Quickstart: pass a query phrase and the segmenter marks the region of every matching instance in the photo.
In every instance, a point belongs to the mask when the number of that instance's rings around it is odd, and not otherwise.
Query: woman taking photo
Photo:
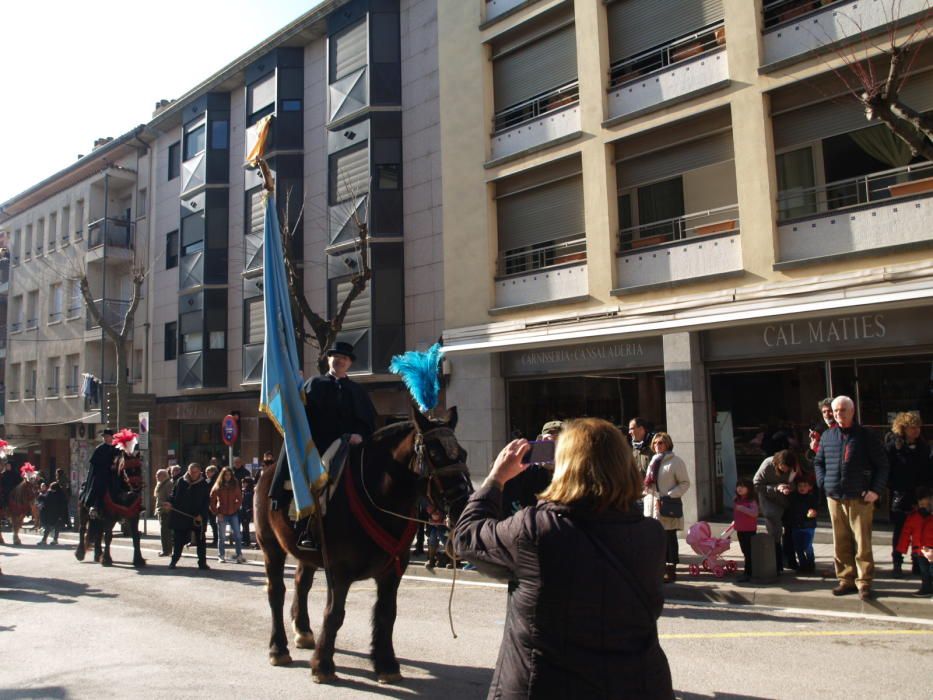
[[[513,440],[499,454],[482,488],[472,495],[453,534],[455,552],[489,575],[506,575],[516,583],[510,600],[503,640],[488,698],[516,697],[543,698],[673,698],[670,669],[659,643],[656,623],[663,606],[662,586],[664,534],[660,526],[633,508],[643,486],[631,452],[619,430],[606,421],[591,418],[566,422],[556,449],[553,480],[536,503],[503,520],[502,486],[526,467],[521,460],[530,447],[526,440]]]
[[[663,580],[666,584],[676,581],[676,568],[679,563],[679,546],[676,532],[684,528],[682,497],[689,489],[690,483],[686,465],[682,459],[673,453],[673,441],[667,432],[658,432],[652,438],[651,447],[654,454],[648,466],[644,484],[644,516],[659,520],[665,532],[665,572]]]

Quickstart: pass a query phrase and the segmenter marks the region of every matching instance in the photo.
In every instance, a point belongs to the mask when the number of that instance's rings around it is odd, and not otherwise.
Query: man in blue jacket
[[[862,600],[870,600],[874,565],[871,540],[874,505],[886,485],[889,467],[886,455],[879,439],[871,432],[856,422],[854,401],[846,396],[838,396],[831,402],[836,424],[823,433],[814,461],[817,483],[826,492],[833,531],[835,573],[840,583],[831,591],[836,596],[857,592]]]

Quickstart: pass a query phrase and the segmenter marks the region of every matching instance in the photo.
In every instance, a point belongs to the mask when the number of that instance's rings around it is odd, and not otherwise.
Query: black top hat
[[[356,357],[353,351],[353,346],[349,343],[338,340],[332,348],[328,349],[326,355],[329,357],[335,355],[343,355],[349,357],[351,361],[355,361]]]
[[[109,428],[102,431],[102,435],[108,436],[106,435],[112,436],[116,433],[115,432],[114,430]]]

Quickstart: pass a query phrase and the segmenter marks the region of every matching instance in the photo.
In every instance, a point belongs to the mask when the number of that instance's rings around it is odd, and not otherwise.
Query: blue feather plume
[[[409,351],[393,357],[389,366],[389,371],[400,376],[422,412],[426,412],[437,406],[440,388],[440,367],[443,350],[440,343],[436,343],[425,352]]]

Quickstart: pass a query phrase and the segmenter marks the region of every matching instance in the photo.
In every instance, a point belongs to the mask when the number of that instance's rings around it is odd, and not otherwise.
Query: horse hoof
[[[114,564],[113,563],[112,559],[107,558],[103,558],[100,562],[101,565],[105,567],[110,567]]]
[[[315,649],[315,638],[313,632],[308,632],[306,633],[296,633],[294,641],[296,647],[302,649]]]
[[[339,679],[336,673],[330,673],[312,672],[312,681],[317,684],[331,684],[336,683]]]
[[[143,568],[147,566],[147,563],[145,559],[141,559],[137,560],[134,560],[133,565],[136,568]]]
[[[18,537],[13,539],[13,545],[16,546],[21,546],[22,544],[22,542]]]
[[[270,665],[275,666],[286,666],[292,663],[292,659],[289,653],[278,655],[270,655],[269,660]]]
[[[398,682],[402,681],[403,677],[401,673],[381,673],[377,675],[377,683],[382,685],[398,683]]]
[[[83,548],[79,548],[74,552],[75,558],[79,561],[83,561],[85,558],[85,551]]]

